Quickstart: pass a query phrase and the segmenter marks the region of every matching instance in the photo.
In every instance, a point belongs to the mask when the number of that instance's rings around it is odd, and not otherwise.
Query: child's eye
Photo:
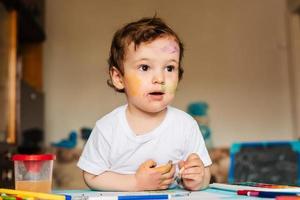
[[[143,64],[139,66],[139,69],[142,71],[146,71],[150,68],[148,67],[150,66]]]
[[[175,67],[172,65],[170,65],[166,67],[166,69],[169,73],[170,72],[174,71]]]

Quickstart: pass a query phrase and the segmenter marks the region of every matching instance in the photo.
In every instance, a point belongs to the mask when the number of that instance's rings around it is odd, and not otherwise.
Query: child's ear
[[[119,90],[125,89],[124,88],[123,80],[123,76],[122,74],[116,67],[112,67],[110,71],[110,77],[111,75],[113,85]]]

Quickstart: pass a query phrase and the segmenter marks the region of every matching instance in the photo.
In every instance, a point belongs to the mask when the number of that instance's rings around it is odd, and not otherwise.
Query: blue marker
[[[278,196],[299,196],[299,193],[289,192],[280,192],[264,191],[259,191],[257,195],[255,195],[256,197],[269,198],[274,198]]]

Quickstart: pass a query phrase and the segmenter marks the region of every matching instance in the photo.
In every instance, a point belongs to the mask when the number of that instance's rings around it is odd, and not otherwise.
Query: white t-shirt
[[[150,132],[142,135],[136,135],[131,129],[128,124],[125,111],[128,105],[125,105],[117,108],[97,121],[95,126],[85,146],[81,156],[77,164],[78,167],[85,171],[95,175],[99,175],[105,171],[110,171],[122,174],[134,174],[140,165],[148,159],[153,159],[158,165],[165,164],[170,160],[177,164],[180,160],[184,160],[192,153],[197,153],[203,162],[205,167],[211,164],[211,160],[207,151],[203,138],[196,121],[191,116],[184,112],[175,108],[169,106],[165,117],[159,126]]]

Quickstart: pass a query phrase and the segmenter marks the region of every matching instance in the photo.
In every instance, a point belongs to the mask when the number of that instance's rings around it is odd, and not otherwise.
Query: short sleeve
[[[98,175],[106,171],[110,168],[110,164],[108,160],[110,149],[109,141],[107,139],[99,129],[96,125],[91,134],[86,144],[85,145],[82,153],[77,164],[78,167],[83,170],[89,173],[96,175]]]
[[[212,162],[208,153],[203,137],[201,133],[198,125],[196,121],[194,120],[193,120],[190,127],[187,129],[189,129],[187,134],[185,146],[185,153],[184,158],[186,159],[191,153],[195,153],[198,154],[204,165],[204,166],[208,166],[212,164]]]

